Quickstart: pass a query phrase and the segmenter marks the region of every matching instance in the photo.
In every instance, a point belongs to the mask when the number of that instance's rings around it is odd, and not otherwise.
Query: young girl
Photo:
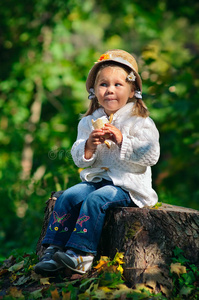
[[[44,240],[42,244],[48,246],[41,260],[35,267],[36,273],[54,272],[63,268],[68,268],[78,273],[82,274],[91,269],[93,260],[96,253],[107,210],[120,206],[125,207],[134,206],[141,207],[154,205],[157,201],[157,196],[151,185],[151,166],[157,162],[159,157],[159,134],[153,121],[148,117],[149,113],[144,103],[141,99],[142,83],[138,71],[137,64],[133,56],[122,50],[111,50],[102,55],[89,72],[86,84],[91,102],[88,111],[79,123],[77,139],[72,148],[72,154],[75,164],[80,168],[85,168],[80,174],[82,182],[68,189],[57,199]],[[102,128],[94,129],[95,121],[100,119],[104,124]]]

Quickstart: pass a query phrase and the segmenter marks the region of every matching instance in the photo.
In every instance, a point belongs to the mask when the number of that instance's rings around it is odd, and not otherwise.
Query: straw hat
[[[94,65],[89,72],[86,83],[86,88],[88,92],[90,92],[90,88],[94,88],[95,79],[100,66],[102,64],[105,62],[116,62],[123,65],[127,66],[134,72],[136,79],[135,81],[140,92],[142,91],[142,82],[140,77],[138,73],[138,66],[136,61],[134,57],[126,51],[122,50],[114,49],[116,50],[109,50],[103,54],[102,54],[98,60]]]

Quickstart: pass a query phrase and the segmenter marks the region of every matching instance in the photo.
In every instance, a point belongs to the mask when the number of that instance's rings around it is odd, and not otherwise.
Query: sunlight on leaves
[[[152,205],[151,209],[157,209],[162,206],[162,202],[157,202],[153,207]]]
[[[110,259],[106,256],[101,256],[99,261],[97,265],[98,266],[94,266],[94,269],[99,270],[103,269],[103,268],[107,267],[108,262],[110,262]]]
[[[181,273],[182,274],[186,273],[186,267],[181,265],[181,263],[173,263],[170,265],[170,269],[171,273],[176,273],[179,277]]]
[[[124,260],[124,254],[122,253],[117,252],[115,256],[113,261],[118,263],[119,264],[124,264],[123,258]]]
[[[46,278],[40,278],[40,283],[43,285],[50,285],[49,278],[48,277]]]
[[[118,271],[122,274],[123,274],[124,270],[120,264],[117,268]]]

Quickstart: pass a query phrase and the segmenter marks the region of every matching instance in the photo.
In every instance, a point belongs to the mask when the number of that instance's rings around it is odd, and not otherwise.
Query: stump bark
[[[54,206],[57,199],[64,191],[60,191],[56,192],[52,192],[51,194],[51,197],[46,201],[46,205],[44,213],[44,218],[42,227],[40,236],[37,243],[36,250],[36,254],[40,257],[42,256],[45,249],[46,248],[42,246],[42,241],[46,233],[47,228],[50,217],[53,211]]]
[[[108,214],[103,231],[101,243],[101,252],[106,256],[115,257],[116,249],[120,252],[124,252],[125,261],[124,276],[129,283],[134,286],[140,282],[151,287],[153,291],[162,291],[166,289],[170,290],[172,284],[168,277],[169,273],[169,267],[172,261],[173,254],[173,250],[177,247],[183,250],[183,255],[193,264],[199,265],[199,211],[191,209],[167,204],[163,204],[158,209],[144,208],[118,208]]]
[[[183,250],[183,255],[193,264],[199,265],[199,211],[191,209],[167,204],[163,204],[156,209],[152,208],[117,208],[107,214],[106,222],[105,222],[99,247],[98,255],[105,255],[113,258],[117,251],[124,253],[124,258],[125,262],[124,269],[124,274],[125,280],[133,286],[139,284],[143,284],[148,287],[154,292],[170,290],[172,284],[169,278],[169,268],[173,255],[173,250],[177,247]],[[47,202],[43,224],[40,237],[38,241],[36,251],[40,257],[43,253],[44,249],[41,243],[44,238],[50,216],[53,210],[54,205],[57,199],[64,191],[53,192],[50,198]]]

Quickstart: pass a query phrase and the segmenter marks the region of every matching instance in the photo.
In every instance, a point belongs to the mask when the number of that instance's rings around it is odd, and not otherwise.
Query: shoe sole
[[[35,269],[34,267],[34,271],[35,273],[43,275],[44,274],[45,276],[46,273],[51,274],[53,274],[60,270],[63,270],[63,267],[62,266],[54,270],[51,270],[37,267]]]
[[[67,256],[63,253],[55,253],[53,259],[54,259],[59,263],[70,269],[75,272],[81,274],[85,274],[86,272],[87,271],[82,271],[75,268],[72,268],[68,263],[66,260],[67,260]]]

